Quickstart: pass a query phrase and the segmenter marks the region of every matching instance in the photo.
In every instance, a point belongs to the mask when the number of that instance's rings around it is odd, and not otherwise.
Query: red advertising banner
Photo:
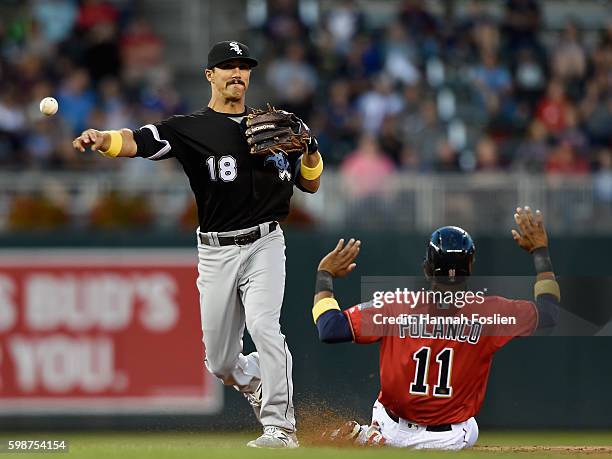
[[[0,251],[0,414],[73,413],[215,413],[223,406],[221,385],[205,369],[200,325],[198,293],[195,283],[197,275],[197,255],[194,250],[122,250],[112,249],[79,251],[61,250]]]

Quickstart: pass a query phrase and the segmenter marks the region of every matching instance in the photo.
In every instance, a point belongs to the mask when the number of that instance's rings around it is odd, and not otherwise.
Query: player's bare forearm
[[[545,280],[547,279],[552,280],[556,280],[556,278],[554,272],[550,271],[549,272],[537,273],[536,276],[536,282],[541,280]]]
[[[333,292],[329,291],[324,291],[317,293],[314,297],[313,306],[320,300],[324,298],[332,298],[334,297]]]
[[[322,259],[319,265],[316,278],[315,293],[312,311],[314,321],[317,328],[320,340],[325,343],[348,342],[352,340],[352,334],[350,326],[338,303],[333,296],[333,278],[339,275],[344,275],[355,266],[352,262],[356,256],[359,249],[359,241],[351,240],[345,248],[341,239],[335,249]]]
[[[74,139],[72,143],[74,148],[82,152],[88,147],[93,151],[99,151],[103,152],[107,151],[111,148],[113,140],[113,135],[115,135],[116,142],[120,142],[120,148],[111,156],[122,157],[135,157],[137,150],[137,146],[134,139],[133,132],[129,129],[125,128],[118,131],[100,131],[93,129],[87,129],[78,137]]]
[[[300,176],[300,182],[303,188],[307,190],[312,193],[316,193],[318,191],[320,184],[320,177],[315,180],[308,180]]]
[[[135,156],[137,152],[137,145],[134,139],[133,132],[131,129],[123,129],[119,130],[123,140],[122,148],[118,156],[131,157]]]
[[[335,248],[324,257],[323,257],[318,266],[314,300],[314,304],[325,298],[333,298],[333,279],[337,277],[343,277],[355,269],[356,265],[354,262],[360,250],[361,241],[351,238],[345,246],[344,239],[340,239]]]
[[[312,193],[316,193],[318,191],[320,184],[320,176],[313,180],[309,180],[300,175],[299,180],[302,187]],[[302,157],[302,161],[304,165],[310,168],[316,168],[320,160],[321,162],[321,157],[319,152],[311,154],[306,154]]]
[[[520,247],[532,255],[536,272],[536,281],[543,280],[555,280],[552,264],[548,250],[548,237],[544,225],[542,213],[538,210],[533,214],[529,206],[522,208],[518,207],[514,216],[515,221],[519,228],[518,230],[512,229],[512,235],[514,239]]]
[[[551,259],[548,250],[548,237],[544,227],[542,213],[538,210],[533,214],[529,206],[522,208],[517,208],[514,218],[519,230],[512,229],[512,235],[517,244],[532,255],[536,276],[534,287],[534,295],[538,316],[538,329],[553,327],[557,322],[560,313],[559,309],[560,301],[560,288],[556,281]]]

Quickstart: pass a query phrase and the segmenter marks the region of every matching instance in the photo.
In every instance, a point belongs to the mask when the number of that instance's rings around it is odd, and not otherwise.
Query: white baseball
[[[56,99],[52,97],[46,97],[40,101],[40,111],[45,115],[50,116],[55,114],[58,110],[58,103]]]

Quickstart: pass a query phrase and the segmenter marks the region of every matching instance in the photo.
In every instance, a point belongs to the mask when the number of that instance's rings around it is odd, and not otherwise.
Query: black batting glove
[[[317,153],[319,148],[317,138],[312,135],[311,134],[310,139],[310,140],[307,145],[307,152],[305,152],[309,155]]]
[[[307,124],[300,118],[294,115],[300,125],[300,132],[304,132],[308,134],[309,138],[307,145],[306,153],[309,155],[317,153],[319,147],[317,139],[315,138]]]

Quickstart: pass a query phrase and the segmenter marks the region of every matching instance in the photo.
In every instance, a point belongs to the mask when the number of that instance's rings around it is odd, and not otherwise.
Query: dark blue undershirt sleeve
[[[320,341],[327,343],[349,342],[353,340],[352,334],[348,320],[342,312],[338,310],[330,310],[321,315],[317,320],[316,324],[318,331]]]
[[[548,294],[537,295],[536,303],[536,307],[538,311],[538,320],[537,329],[550,328],[555,326],[558,320],[560,313],[560,303],[554,295]]]

